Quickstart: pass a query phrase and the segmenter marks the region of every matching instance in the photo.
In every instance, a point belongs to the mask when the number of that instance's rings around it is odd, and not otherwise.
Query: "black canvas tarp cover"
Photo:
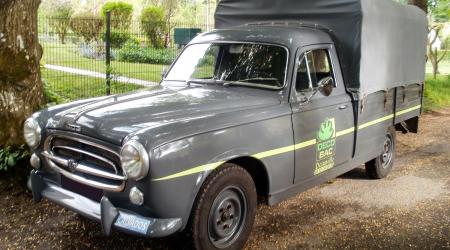
[[[221,0],[218,5],[215,16],[215,22],[216,28],[226,28],[251,23],[271,21],[291,21],[324,27],[330,30],[331,37],[335,40],[346,86],[350,91],[357,92],[362,96],[399,86],[415,83],[423,83],[425,76],[426,50],[427,38],[427,21],[426,14],[415,6],[402,5],[390,0]]]

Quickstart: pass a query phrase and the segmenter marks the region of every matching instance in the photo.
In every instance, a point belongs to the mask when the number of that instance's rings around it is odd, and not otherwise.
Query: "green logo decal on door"
[[[317,175],[326,171],[330,169],[334,166],[335,152],[336,143],[336,139],[335,118],[329,118],[324,121],[321,125],[318,133],[317,140],[316,167],[315,168],[314,175]]]

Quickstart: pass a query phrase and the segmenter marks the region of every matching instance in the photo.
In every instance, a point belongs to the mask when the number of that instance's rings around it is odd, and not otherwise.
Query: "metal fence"
[[[206,25],[200,25],[173,23],[143,23],[139,21],[131,21],[127,27],[122,27],[120,20],[112,20],[107,14],[106,18],[97,17],[92,18],[62,19],[39,17],[39,40],[43,48],[42,69],[42,77],[44,82],[50,90],[66,100],[73,100],[104,95],[124,93],[145,87],[157,85],[161,79],[161,73],[164,67],[171,64],[183,46],[199,33],[206,31]]]

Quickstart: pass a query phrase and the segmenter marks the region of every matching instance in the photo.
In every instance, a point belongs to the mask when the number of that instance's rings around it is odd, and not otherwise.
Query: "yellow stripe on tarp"
[[[262,152],[252,155],[255,159],[262,159],[305,148],[317,144],[317,139],[314,139],[303,142],[297,144],[279,148]],[[157,179],[153,179],[153,181],[159,181],[168,180],[181,177],[195,174],[215,169],[226,162],[224,160],[219,162],[211,163],[204,165],[196,167],[171,175]],[[359,125],[357,130],[366,128],[377,124],[390,119],[394,118],[394,114],[392,114],[369,122]],[[396,116],[402,115],[409,112],[414,111],[421,108],[421,105],[417,105],[417,106],[400,111],[395,113]],[[340,131],[336,132],[336,137],[344,136],[351,133],[355,131],[354,127]]]
[[[422,106],[423,105],[418,105],[416,106],[415,106],[411,108],[397,112],[396,111],[396,116],[399,116],[407,113],[410,112],[414,111],[421,108]]]
[[[361,129],[367,128],[368,127],[382,122],[390,119],[394,118],[394,115],[392,114],[369,122],[363,124],[359,126],[358,125],[358,130]]]

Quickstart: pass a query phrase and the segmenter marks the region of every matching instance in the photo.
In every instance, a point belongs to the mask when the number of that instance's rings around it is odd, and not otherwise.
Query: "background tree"
[[[38,42],[37,29],[37,10],[41,0],[0,0],[0,122],[0,146],[11,145],[18,145],[24,142],[22,134],[23,121],[39,108],[43,101],[43,90],[40,73],[40,67],[39,63],[42,55],[42,49]]]
[[[440,23],[448,22],[449,21],[450,11],[449,4],[450,4],[449,0],[432,0],[434,1],[429,1],[429,9],[431,13],[431,17],[432,21]]]
[[[106,13],[109,12],[111,13],[111,18],[110,22],[111,26],[110,41],[112,48],[121,48],[127,41],[131,39],[131,36],[129,32],[133,15],[133,5],[125,2],[109,2],[102,6],[101,14],[106,24]],[[103,39],[106,42],[106,38],[104,34]]]
[[[70,1],[53,1],[54,6],[48,10],[47,14],[49,18],[49,26],[57,33],[60,40],[62,44],[65,44],[65,38],[67,33],[69,29],[70,18],[73,13],[73,9]]]
[[[123,31],[127,31],[129,29],[131,22],[133,11],[133,7],[131,4],[124,2],[109,2],[104,5],[103,6],[101,11],[102,13],[103,18],[106,18],[106,13],[109,11],[111,14],[111,28],[115,30]]]
[[[428,13],[428,8],[429,0],[408,0],[408,4],[412,5],[416,5],[417,6],[423,10],[427,13]]]
[[[145,0],[144,3],[146,5],[157,6],[163,9],[164,11],[164,20],[165,24],[164,35],[164,46],[166,47],[170,47],[170,35],[171,31],[173,28],[174,24],[173,19],[179,7],[179,0]]]
[[[154,48],[159,48],[163,47],[163,42],[162,38],[166,29],[165,13],[163,8],[154,6],[150,6],[142,10],[141,21],[141,25],[142,29],[146,36],[149,41]]]
[[[444,47],[443,53],[439,53],[438,48],[434,47],[435,42],[439,39],[444,42],[444,46],[445,46],[447,38],[444,38],[440,36],[440,34],[444,26],[443,24],[439,23],[435,23],[430,26],[429,39],[427,47],[427,56],[432,66],[432,71],[434,79],[436,79],[437,74],[439,74],[439,64],[445,57],[447,53],[447,48]]]
[[[88,12],[83,12],[77,13],[73,15],[70,21],[70,27],[74,33],[82,37],[85,41],[87,43],[98,40],[101,34],[103,28],[104,22],[103,18],[95,14],[91,11],[86,11]]]
[[[446,37],[440,36],[444,25],[439,22],[444,22],[448,21],[448,11],[449,0],[409,0],[408,4],[413,4],[421,8],[429,14],[429,18],[430,22],[429,27],[429,38],[427,46],[427,57],[430,62],[432,67],[432,73],[435,80],[438,73],[439,75],[439,64],[445,57],[447,53],[447,49],[444,49],[442,53],[439,53],[439,50],[434,45],[438,39],[445,42]]]

